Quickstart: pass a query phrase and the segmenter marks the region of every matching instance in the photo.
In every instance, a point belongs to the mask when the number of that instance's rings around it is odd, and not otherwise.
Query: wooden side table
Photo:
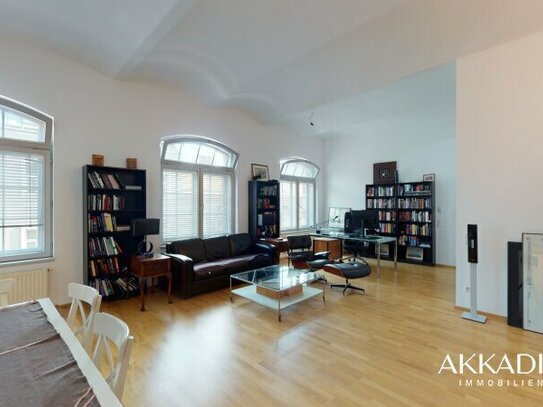
[[[342,259],[342,240],[340,239],[321,237],[313,237],[313,249],[315,253],[325,251],[330,251],[330,258],[335,260],[336,259]]]
[[[169,257],[161,254],[156,254],[152,257],[140,256],[134,256],[130,257],[130,263],[129,272],[133,275],[139,278],[141,305],[140,311],[145,311],[144,300],[144,288],[146,279],[161,276],[166,276],[168,279],[168,303],[172,303],[171,295],[172,281],[171,266]]]

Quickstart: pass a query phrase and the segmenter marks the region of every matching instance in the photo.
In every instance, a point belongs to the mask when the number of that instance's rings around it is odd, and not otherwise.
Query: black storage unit
[[[435,184],[431,181],[422,181],[418,182],[411,182],[380,185],[366,185],[366,209],[379,210],[380,235],[396,237],[398,241],[398,261],[431,266],[435,265],[436,243],[435,212]],[[422,252],[422,259],[408,258],[410,252]],[[381,256],[386,259],[392,260],[394,247],[390,245],[388,256]]]
[[[280,206],[279,181],[262,181],[254,180],[249,182],[249,233],[253,241],[266,237],[273,238],[278,238],[280,234]]]
[[[86,165],[83,169],[83,258],[84,280],[87,284],[96,288],[105,300],[112,300],[138,294],[138,285],[134,279],[128,277],[128,257],[135,254],[141,238],[132,236],[131,227],[132,219],[146,218],[146,170]]]
[[[523,328],[523,276],[522,253],[522,242],[508,242],[507,245],[508,281],[508,293],[507,304],[508,308],[507,313],[507,324],[513,326]]]

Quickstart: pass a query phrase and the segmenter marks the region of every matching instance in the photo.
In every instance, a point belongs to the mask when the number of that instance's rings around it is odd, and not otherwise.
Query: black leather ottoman
[[[343,287],[343,296],[348,288],[349,288],[365,292],[364,288],[353,286],[349,281],[349,279],[354,279],[368,277],[371,273],[371,267],[367,263],[357,262],[350,262],[348,263],[342,263],[328,264],[323,266],[323,270],[330,273],[337,275],[346,279],[345,284],[341,285],[335,284],[337,285],[332,284],[331,287]]]

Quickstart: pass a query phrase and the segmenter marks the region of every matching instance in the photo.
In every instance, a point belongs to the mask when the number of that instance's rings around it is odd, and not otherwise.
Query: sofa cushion
[[[225,271],[225,267],[218,262],[202,262],[193,266],[194,276],[195,280],[203,280],[209,278],[216,277],[224,275]]]
[[[252,256],[235,256],[237,257],[232,257],[224,259],[218,261],[225,270],[225,274],[231,274],[246,271],[250,269],[250,263]]]
[[[273,259],[267,254],[262,253],[254,255],[250,262],[250,267],[251,269],[255,269],[272,265],[273,263]]]
[[[225,236],[203,239],[203,242],[206,253],[207,259],[211,261],[213,260],[226,258],[231,256],[230,249],[230,244],[228,238]]]
[[[233,234],[228,237],[230,243],[231,255],[234,256],[242,255],[247,253],[251,250],[252,242],[249,233],[240,233],[238,234]]]
[[[206,253],[204,249],[204,245],[202,239],[196,238],[178,241],[170,243],[170,252],[176,254],[182,254],[192,259],[194,263],[198,263],[206,259]]]

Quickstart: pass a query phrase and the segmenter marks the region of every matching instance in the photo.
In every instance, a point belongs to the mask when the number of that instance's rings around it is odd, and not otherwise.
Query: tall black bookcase
[[[83,253],[84,281],[89,285],[95,287],[106,300],[112,300],[130,296],[138,293],[138,285],[133,278],[129,278],[127,272],[129,256],[134,255],[141,238],[132,236],[131,229],[131,223],[132,219],[146,218],[146,170],[86,165],[83,168]]]
[[[280,234],[280,206],[279,181],[262,181],[254,180],[249,182],[249,233],[252,239],[255,240],[268,237],[273,238],[278,238]]]
[[[434,182],[421,181],[381,185],[366,185],[366,209],[375,209],[379,211],[380,235],[385,236],[392,236],[398,238],[398,261],[432,266],[435,264],[436,242],[435,217],[434,213],[435,201],[435,187]],[[381,257],[392,260],[394,247],[390,245],[388,254]]]

